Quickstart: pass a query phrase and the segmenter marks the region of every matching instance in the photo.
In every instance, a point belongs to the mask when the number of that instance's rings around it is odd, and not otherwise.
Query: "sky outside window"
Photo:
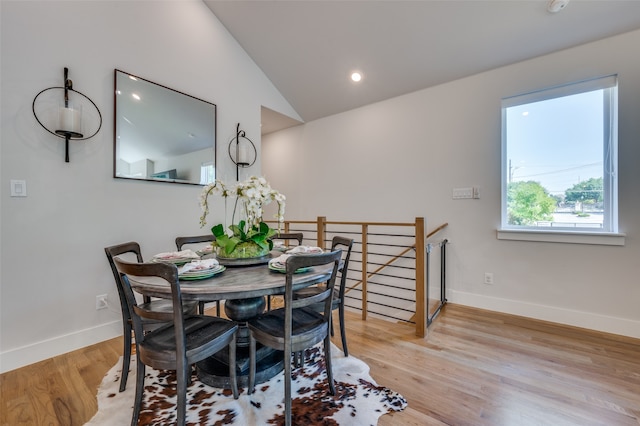
[[[565,191],[581,181],[603,177],[603,89],[584,93],[511,107],[506,110],[507,124],[507,178],[514,182],[523,181],[537,181],[552,195],[563,195]]]

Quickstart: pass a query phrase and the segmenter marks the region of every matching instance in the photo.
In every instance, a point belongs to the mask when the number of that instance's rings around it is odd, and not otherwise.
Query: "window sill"
[[[624,246],[626,235],[621,233],[599,233],[550,231],[517,230],[511,229],[497,229],[497,239],[502,240],[528,241],[541,242],[581,244]]]

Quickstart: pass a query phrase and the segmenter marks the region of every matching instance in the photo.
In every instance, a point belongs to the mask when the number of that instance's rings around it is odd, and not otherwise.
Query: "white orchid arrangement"
[[[211,229],[216,238],[215,245],[224,249],[227,254],[231,253],[239,243],[252,241],[265,250],[272,248],[271,236],[275,235],[276,231],[272,229],[262,221],[263,207],[273,201],[277,202],[278,210],[275,216],[278,222],[278,231],[280,231],[281,225],[284,220],[285,203],[286,199],[284,195],[273,189],[263,177],[252,176],[245,181],[239,182],[233,187],[229,188],[221,181],[217,180],[205,186],[200,195],[200,204],[203,213],[200,219],[200,226],[204,228],[209,211],[208,198],[211,194],[221,196],[226,199],[230,197],[236,197],[231,227],[229,226],[230,233],[226,232],[222,224],[218,224]],[[239,203],[245,218],[236,225],[233,220]]]

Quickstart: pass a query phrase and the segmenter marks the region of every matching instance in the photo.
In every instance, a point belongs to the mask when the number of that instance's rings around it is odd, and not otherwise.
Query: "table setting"
[[[180,266],[190,262],[194,260],[199,260],[201,256],[192,250],[188,249],[186,250],[170,252],[165,252],[157,254],[152,257],[152,262],[156,262],[171,263]]]
[[[302,254],[319,254],[324,252],[323,248],[318,247],[304,246],[301,245],[285,251],[285,253],[279,256],[272,259],[268,262],[268,268],[273,271],[282,273],[286,273],[286,262],[289,257]],[[310,268],[300,268],[294,272],[297,273],[307,272]]]
[[[217,259],[202,259],[191,261],[178,268],[179,280],[197,280],[210,278],[224,271],[226,267],[218,262]]]

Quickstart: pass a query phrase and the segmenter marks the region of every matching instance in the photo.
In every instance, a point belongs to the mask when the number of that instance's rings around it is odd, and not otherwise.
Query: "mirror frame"
[[[212,108],[213,135],[213,155],[211,159],[213,164],[213,174],[208,178],[211,182],[215,179],[215,175],[217,171],[217,105],[199,98],[168,87],[151,81],[133,74],[118,69],[114,69],[114,134],[113,157],[113,177],[119,179],[127,179],[131,180],[192,185],[206,185],[208,182],[203,183],[199,181],[187,180],[178,179],[175,175],[175,168],[170,168],[166,170],[161,170],[153,173],[159,175],[167,172],[167,177],[150,177],[147,175],[140,177],[123,176],[118,174],[118,162],[121,158],[119,150],[119,126],[125,118],[121,117],[118,108],[120,95],[118,85],[118,77],[130,77],[156,87],[162,91],[164,96],[177,96],[192,105],[194,100],[200,102]],[[153,128],[151,122],[144,122],[144,116],[137,123],[137,127],[148,128]],[[196,137],[194,133],[184,131],[185,137]],[[209,149],[209,145],[203,145],[198,149],[194,150],[193,152],[203,149]],[[175,109],[177,117],[180,114],[181,108]],[[211,137],[208,135],[204,137],[204,142]],[[120,104],[120,111],[124,109],[123,104]],[[163,114],[162,118],[172,114]],[[140,121],[143,121],[142,126],[140,126]],[[172,104],[171,105],[164,107],[171,108]],[[206,121],[201,119],[200,122]],[[130,122],[127,118],[126,121]]]

